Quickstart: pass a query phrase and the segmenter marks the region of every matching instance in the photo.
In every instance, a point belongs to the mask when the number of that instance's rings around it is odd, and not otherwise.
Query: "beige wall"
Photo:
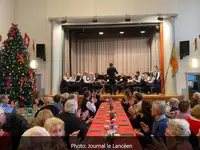
[[[38,71],[43,74],[44,83],[41,84],[46,89],[46,94],[50,94],[51,82],[51,37],[51,33],[52,31],[50,22],[48,20],[49,17],[61,17],[65,16],[76,17],[85,17],[89,16],[91,17],[96,15],[100,16],[117,15],[131,14],[132,15],[153,14],[162,13],[178,13],[179,15],[176,21],[175,32],[175,36],[177,41],[176,46],[178,50],[178,46],[179,40],[191,40],[191,51],[193,48],[193,41],[196,36],[200,33],[200,27],[199,29],[200,21],[199,13],[200,7],[200,0],[56,0],[16,0],[15,13],[15,20],[19,25],[22,32],[27,32],[30,36],[30,37],[34,38],[36,43],[45,43],[47,48],[47,61],[44,63],[39,63]],[[179,95],[182,89],[186,88],[186,85],[184,73],[190,71],[194,72],[194,70],[188,65],[191,57],[197,56],[196,53],[192,53],[192,55],[180,61],[180,70],[176,79],[177,91]],[[165,52],[167,60],[165,62],[165,66],[168,66],[169,59],[170,55],[171,47],[170,45],[165,45]],[[173,93],[174,89],[171,88],[173,83],[171,77],[168,77],[169,81],[166,86],[171,90],[166,93]],[[30,57],[35,58],[35,54],[31,52],[32,56]]]
[[[0,34],[1,34],[3,38],[3,42],[6,38],[7,40],[7,35],[9,28],[10,30],[11,24],[12,22],[13,24],[14,18],[14,0],[0,0]],[[0,44],[1,46],[1,42]]]

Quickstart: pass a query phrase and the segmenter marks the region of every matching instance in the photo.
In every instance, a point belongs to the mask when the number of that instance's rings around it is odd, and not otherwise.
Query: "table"
[[[117,137],[114,137],[114,143],[117,144],[127,144],[129,143],[133,145],[133,147],[129,149],[142,149],[140,144],[138,140],[130,122],[122,106],[120,101],[116,101],[113,105],[114,107],[113,111],[117,114],[116,118],[115,116],[116,122],[113,124],[118,126],[117,132],[121,135]],[[105,102],[101,104],[98,111],[95,116],[93,121],[87,133],[86,137],[89,138],[104,137],[105,140],[105,136],[106,130],[104,126],[109,124],[106,123],[106,120],[110,120],[109,113],[109,104]]]

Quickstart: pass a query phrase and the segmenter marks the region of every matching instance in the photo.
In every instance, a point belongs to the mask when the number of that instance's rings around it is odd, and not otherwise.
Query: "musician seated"
[[[95,81],[95,74],[92,72],[89,73],[90,81],[93,82]]]
[[[73,75],[70,79],[71,84],[72,83],[75,83],[76,82],[76,78],[77,78],[75,73],[73,73]]]
[[[83,77],[83,86],[89,88],[87,89],[91,91],[92,89],[92,83],[89,73],[86,71],[85,70]]]
[[[127,81],[128,85],[130,83],[133,83],[134,79],[134,75],[132,74],[130,74],[130,77]]]
[[[141,84],[142,76],[141,78],[140,73],[141,72],[137,71],[133,80],[134,80],[136,86],[142,85]]]
[[[147,76],[145,83],[146,81],[146,84],[144,92],[146,93],[150,92],[150,88],[154,86],[155,86],[155,77],[153,76],[153,72],[149,72],[151,73],[147,73],[148,78]]]
[[[62,80],[60,84],[60,93],[63,93],[68,92],[68,86],[70,82],[70,78],[67,71],[64,75]]]
[[[79,73],[77,73],[76,79],[76,83],[80,83],[82,78],[81,79],[81,74]]]

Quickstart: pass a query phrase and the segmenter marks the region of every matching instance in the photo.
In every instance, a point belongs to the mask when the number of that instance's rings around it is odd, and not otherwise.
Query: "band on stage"
[[[128,74],[130,75],[124,74],[116,75],[115,78],[113,90],[114,90],[114,95],[117,91],[120,93],[129,88],[132,92],[136,91],[146,93],[146,94],[151,93],[157,93],[157,94],[161,92],[161,88],[160,81],[161,74],[157,66],[155,66],[155,71],[151,72],[145,72],[141,74],[139,71],[136,71],[135,74]],[[112,93],[110,92],[110,88],[109,75],[105,74],[101,74],[90,72],[89,74],[86,70],[83,75],[79,74],[80,73],[76,74],[75,73],[70,77],[68,73],[65,73],[60,85],[60,91],[61,93],[70,92],[68,93],[75,92],[84,93],[84,91],[89,90],[93,91],[94,90],[98,90],[102,91],[102,93]]]

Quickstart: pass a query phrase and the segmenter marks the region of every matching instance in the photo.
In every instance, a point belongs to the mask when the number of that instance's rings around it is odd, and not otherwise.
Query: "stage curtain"
[[[153,38],[151,48],[151,70],[154,69],[154,65],[160,66],[160,37],[158,32]]]
[[[110,62],[113,62],[119,73],[123,73],[127,74],[134,73],[138,70],[141,72],[147,71],[151,71],[152,65],[156,64],[159,65],[159,62],[157,58],[152,64],[152,60],[160,54],[157,54],[157,50],[152,50],[150,45],[148,43],[149,38],[98,38],[94,39],[88,38],[77,39],[73,38],[71,46],[72,66],[72,73],[82,73],[85,71],[89,71],[101,73],[106,73],[106,69],[108,68]]]

